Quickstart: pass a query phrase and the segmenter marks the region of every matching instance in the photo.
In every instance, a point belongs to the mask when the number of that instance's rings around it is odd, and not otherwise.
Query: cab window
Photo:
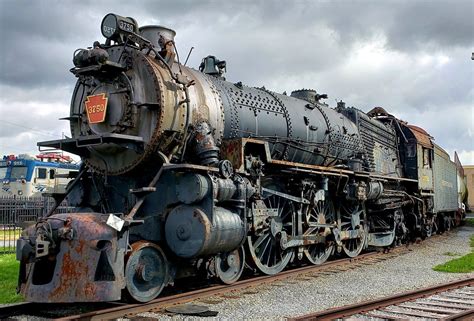
[[[47,175],[47,169],[43,168],[38,168],[37,171],[37,178],[40,179],[46,179]]]
[[[54,169],[50,169],[49,173],[49,177],[50,179],[54,179],[55,177],[55,170]]]
[[[407,147],[407,157],[415,157],[416,155],[416,144],[408,144]]]
[[[27,167],[13,167],[11,171],[11,179],[22,179],[26,178],[27,172]]]
[[[426,168],[432,168],[431,159],[431,150],[423,147],[423,167]]]

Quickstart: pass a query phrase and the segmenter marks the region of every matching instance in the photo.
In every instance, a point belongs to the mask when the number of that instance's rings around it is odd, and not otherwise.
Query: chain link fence
[[[55,203],[54,199],[50,197],[4,197],[0,199],[0,254],[14,253],[16,249],[16,241],[21,234],[22,229],[30,224],[34,224],[40,217],[44,217],[53,206]],[[72,211],[72,207],[69,207],[66,201],[63,201],[54,213],[67,213]]]

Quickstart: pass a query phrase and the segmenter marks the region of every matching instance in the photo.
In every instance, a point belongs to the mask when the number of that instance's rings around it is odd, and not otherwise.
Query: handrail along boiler
[[[72,138],[38,143],[41,147],[61,149],[81,156],[82,168],[64,194],[56,195],[57,203],[66,197],[76,213],[50,215],[26,231],[19,241],[17,256],[21,263],[19,287],[26,300],[40,302],[112,301],[127,297],[143,303],[156,298],[165,286],[173,284],[176,279],[194,274],[215,277],[228,285],[239,279],[247,263],[257,272],[274,275],[290,264],[320,264],[337,252],[353,257],[369,246],[384,247],[448,228],[459,213],[455,207],[437,211],[433,199],[436,176],[432,169],[435,159],[429,134],[420,133],[379,107],[366,114],[341,102],[333,109],[322,101],[328,96],[306,89],[292,92],[290,96],[226,81],[224,77],[226,63],[213,56],[204,58],[198,70],[181,65],[175,45],[173,30],[159,26],[139,27],[135,19],[109,14],[103,19],[101,28],[106,41],[75,52],[71,71],[77,78],[69,115]],[[426,154],[428,162],[420,167],[416,162]]]

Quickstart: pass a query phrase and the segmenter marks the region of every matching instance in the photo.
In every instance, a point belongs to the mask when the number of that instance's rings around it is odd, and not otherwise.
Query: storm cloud
[[[190,48],[195,47],[187,65],[197,67],[203,57],[212,54],[227,61],[227,79],[234,82],[240,81],[251,86],[261,86],[279,92],[311,87],[329,95],[328,103],[332,106],[340,99],[366,112],[375,106],[382,106],[400,118],[427,129],[437,142],[451,153],[458,151],[464,164],[474,164],[474,62],[470,59],[474,46],[474,1],[297,1],[293,3],[285,1],[100,1],[0,1],[0,38],[2,42],[0,58],[0,155],[10,153],[35,153],[36,141],[60,138],[63,134],[69,135],[67,122],[57,120],[67,115],[75,79],[68,71],[72,66],[72,55],[75,49],[89,47],[96,40],[104,41],[100,31],[101,18],[110,12],[134,17],[140,25],[158,24],[167,26],[177,31],[176,42],[181,58],[185,58]]]

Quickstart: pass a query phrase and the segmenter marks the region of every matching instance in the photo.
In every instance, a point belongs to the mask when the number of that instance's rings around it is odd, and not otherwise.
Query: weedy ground
[[[454,257],[458,256],[462,256],[462,254],[457,252],[446,252],[442,254],[444,255]]]
[[[9,303],[22,302],[22,297],[16,293],[16,289],[18,277],[19,267],[19,263],[16,259],[15,254],[0,254],[0,304]]]
[[[441,272],[458,273],[466,273],[474,271],[474,235],[470,235],[470,239],[471,253],[465,255],[451,260],[443,264],[438,265],[433,268],[433,270]],[[474,219],[468,218],[470,219],[466,219],[466,225],[469,226],[474,227]],[[457,256],[456,253],[447,252],[445,255],[450,256]]]

